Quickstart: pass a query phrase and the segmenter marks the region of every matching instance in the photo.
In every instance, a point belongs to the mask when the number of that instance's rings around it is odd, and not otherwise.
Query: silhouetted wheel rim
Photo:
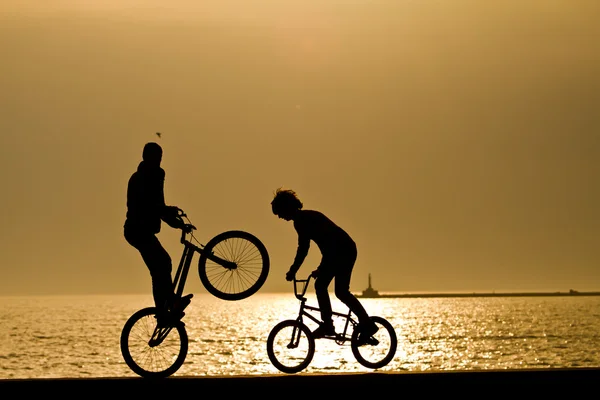
[[[271,330],[267,340],[267,353],[272,364],[279,370],[286,373],[296,373],[301,371],[309,365],[314,355],[315,349],[315,342],[309,327],[294,320],[287,320],[279,323]]]
[[[373,336],[378,342],[377,346],[368,344],[361,346],[357,346],[359,333],[357,329],[352,332],[351,344],[352,351],[357,361],[362,365],[368,368],[376,369],[385,366],[394,358],[397,347],[397,338],[396,333],[393,327],[388,321],[381,317],[374,316],[370,319],[377,324],[379,329]]]
[[[172,327],[164,339],[159,344],[151,346],[150,342],[156,327],[156,307],[150,307],[138,311],[131,316],[125,324],[122,331],[120,341],[122,355],[126,363],[134,373],[146,378],[158,378],[167,377],[175,373],[184,363],[188,349],[188,338],[185,326],[181,321]]]
[[[268,276],[270,265],[269,255],[263,243],[252,234],[241,231],[227,231],[216,236],[208,242],[204,248],[204,252],[211,253],[225,260],[236,263],[237,268],[229,269],[208,259],[205,254],[201,255],[199,262],[199,275],[202,283],[209,293],[223,300],[240,300],[248,297],[257,292],[264,284]]]

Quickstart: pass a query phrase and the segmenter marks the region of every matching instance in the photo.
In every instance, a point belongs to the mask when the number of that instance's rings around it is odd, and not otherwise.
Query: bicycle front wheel
[[[266,248],[262,242],[252,234],[241,231],[227,231],[216,236],[207,243],[200,256],[198,268],[201,281],[209,293],[223,300],[240,300],[248,297],[257,292],[265,282],[269,273],[270,263],[269,256]],[[232,264],[223,265],[210,258],[209,253]]]
[[[132,371],[144,378],[163,378],[174,374],[183,364],[188,352],[188,336],[183,322],[177,321],[174,325],[162,328],[157,328],[157,321],[155,317],[157,309],[152,306],[138,311],[129,318],[123,327],[120,339],[120,345],[123,358]]]
[[[267,340],[267,350],[268,356],[272,364],[279,370],[286,373],[296,373],[301,371],[309,365],[314,355],[315,349],[315,340],[309,328],[305,325],[295,320],[286,320],[277,324],[271,331]]]
[[[351,345],[351,349],[357,361],[362,365],[368,368],[376,369],[385,366],[392,360],[395,355],[397,347],[397,338],[396,333],[393,327],[388,321],[381,317],[376,316],[372,316],[371,320],[376,323],[379,329],[366,344],[359,346],[358,341],[359,332],[357,328],[352,332]]]

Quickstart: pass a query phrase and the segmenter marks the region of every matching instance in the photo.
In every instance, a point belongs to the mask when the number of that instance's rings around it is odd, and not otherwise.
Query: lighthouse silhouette
[[[368,288],[362,291],[362,296],[360,297],[370,298],[375,297],[379,297],[379,294],[377,290],[373,289],[371,282],[371,275],[369,272],[368,277]]]

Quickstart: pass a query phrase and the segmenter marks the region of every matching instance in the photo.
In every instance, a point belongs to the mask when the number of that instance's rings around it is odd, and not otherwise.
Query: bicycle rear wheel
[[[286,373],[296,373],[301,371],[309,365],[314,355],[315,349],[315,341],[309,328],[305,325],[295,320],[286,320],[277,324],[271,331],[267,340],[267,353],[272,364],[279,370]]]
[[[170,327],[158,328],[155,316],[157,309],[151,306],[138,311],[129,318],[123,327],[120,339],[120,345],[123,358],[132,371],[144,378],[163,378],[174,374],[183,364],[188,352],[188,336],[183,322],[178,321]]]
[[[397,338],[396,333],[393,327],[388,321],[381,317],[376,316],[372,316],[371,320],[377,324],[379,329],[365,345],[359,346],[358,341],[359,332],[357,328],[352,332],[351,345],[351,349],[357,361],[362,365],[368,368],[376,369],[385,366],[392,360],[395,355],[397,347]]]
[[[262,242],[252,234],[242,231],[226,231],[212,238],[205,246],[201,254],[198,265],[200,280],[209,293],[223,300],[240,300],[248,297],[257,292],[265,282],[269,273],[270,263],[269,256],[266,248]],[[224,260],[234,263],[235,267],[231,268],[220,264],[208,258],[206,254],[212,254]]]

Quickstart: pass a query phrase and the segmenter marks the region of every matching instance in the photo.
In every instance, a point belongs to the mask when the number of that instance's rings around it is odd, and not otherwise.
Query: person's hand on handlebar
[[[176,206],[166,205],[168,206],[165,206],[163,211],[165,215],[175,218],[174,217],[185,215],[185,214],[182,209]]]
[[[182,228],[182,229],[185,233],[189,233],[196,229],[196,227],[194,225],[190,224],[184,224]]]
[[[296,272],[291,269],[286,273],[286,279],[287,281],[291,281],[295,279]]]

